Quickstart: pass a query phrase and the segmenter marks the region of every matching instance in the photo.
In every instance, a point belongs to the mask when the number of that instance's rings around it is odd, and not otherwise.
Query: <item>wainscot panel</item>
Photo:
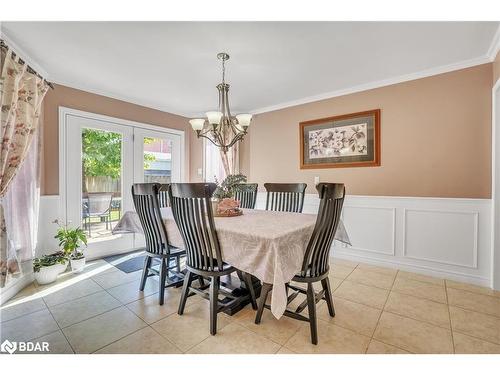
[[[347,195],[342,216],[351,241],[351,246],[335,241],[331,256],[388,267],[485,286],[491,286],[491,199],[436,198],[369,196],[353,196]],[[319,200],[316,194],[306,194],[303,213],[317,213]],[[266,198],[265,192],[259,192],[256,208],[264,209]]]

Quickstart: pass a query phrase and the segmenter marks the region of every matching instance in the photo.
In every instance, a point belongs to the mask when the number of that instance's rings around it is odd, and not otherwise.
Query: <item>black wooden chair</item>
[[[160,208],[163,208],[170,207],[170,205],[168,195],[168,188],[169,184],[161,184],[159,190],[158,195],[158,199]]]
[[[254,209],[255,207],[257,196],[258,184],[239,184],[235,186],[235,199],[239,201],[241,208]]]
[[[329,272],[329,258],[330,250],[339,222],[345,194],[344,184],[321,183],[316,186],[321,200],[315,227],[306,249],[300,273],[294,276],[292,282],[308,284],[306,290],[291,284],[286,284],[287,292],[290,288],[295,291],[288,298],[287,305],[300,294],[306,294],[307,298],[293,311],[286,309],[284,315],[296,319],[309,322],[310,326],[312,343],[316,345],[318,341],[316,314],[316,304],[322,299],[326,300],[330,317],[335,316],[332,294],[328,276]],[[266,304],[266,298],[273,285],[264,283],[261,290],[258,309],[255,320],[255,324],[260,324],[264,307],[269,308]],[[319,281],[322,285],[322,290],[318,293],[314,292],[313,283]],[[300,314],[307,306],[308,310],[308,317]]]
[[[210,301],[210,334],[215,336],[217,329],[217,313],[231,307],[233,303],[239,303],[238,298],[220,287],[222,277],[238,270],[234,267],[225,263],[222,259],[221,251],[215,226],[211,202],[212,195],[216,188],[216,184],[210,183],[175,183],[170,185],[169,190],[170,201],[174,218],[186,246],[187,253],[186,266],[187,270],[178,311],[179,316],[183,314],[187,298],[192,295],[197,294]],[[250,293],[252,305],[255,310],[257,307],[250,274],[242,273],[244,282]],[[191,285],[197,276],[200,281],[200,287],[196,288]],[[202,278],[210,278],[210,286],[202,282]],[[225,297],[223,301],[219,302],[219,293]],[[204,292],[209,287],[209,293]]]
[[[303,208],[305,191],[307,184],[303,183],[265,183],[264,186],[267,192],[266,203],[266,210],[277,211],[281,211],[301,213]]]
[[[157,183],[138,183],[132,185],[132,194],[135,208],[143,228],[146,244],[146,256],[139,290],[143,291],[148,277],[152,275],[158,275],[160,279],[159,300],[159,304],[163,306],[164,300],[164,292],[166,287],[179,286],[183,283],[184,275],[181,271],[181,256],[185,255],[185,250],[178,249],[169,245],[166,229],[161,215],[158,194],[161,185]],[[159,271],[152,267],[152,262],[153,258],[160,260]]]

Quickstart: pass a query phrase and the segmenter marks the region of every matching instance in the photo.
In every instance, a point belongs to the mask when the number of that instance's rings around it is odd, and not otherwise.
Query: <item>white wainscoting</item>
[[[486,199],[420,198],[414,197],[346,196],[342,217],[351,241],[352,247],[335,241],[332,253],[335,257],[389,267],[491,287],[491,200]],[[40,218],[37,255],[52,252],[58,246],[53,237],[55,228],[51,221],[60,216],[58,196],[41,196]],[[317,213],[319,200],[316,194],[306,194],[303,213]],[[258,193],[256,208],[265,209],[265,193]]]
[[[332,254],[335,257],[389,267],[491,287],[491,199],[464,199],[440,198],[362,196],[346,196],[342,217],[353,246],[349,246],[335,241]],[[317,213],[319,200],[316,194],[306,194],[303,213]],[[258,193],[257,208],[265,208],[266,193]]]
[[[63,217],[60,205],[60,195],[45,195],[47,196],[40,196],[39,219],[38,234],[37,239],[36,256],[38,257],[55,252],[58,248],[58,242],[54,237],[58,226],[52,222],[56,219],[60,219]]]

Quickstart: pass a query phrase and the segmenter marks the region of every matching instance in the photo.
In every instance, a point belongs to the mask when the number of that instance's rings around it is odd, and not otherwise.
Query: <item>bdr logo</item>
[[[5,340],[0,346],[0,350],[1,352],[13,354],[17,351],[20,352],[49,352],[49,342],[10,342],[9,340]]]

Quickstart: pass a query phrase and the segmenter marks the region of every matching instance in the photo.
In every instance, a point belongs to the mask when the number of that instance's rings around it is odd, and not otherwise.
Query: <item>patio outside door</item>
[[[88,247],[86,254],[89,259],[123,252],[144,246],[143,236],[130,234],[112,235],[112,229],[125,212],[134,209],[131,194],[132,182],[154,182],[165,183],[181,181],[182,160],[181,143],[181,134],[153,130],[134,126],[125,121],[122,125],[118,119],[96,118],[69,114],[61,116],[64,120],[62,136],[65,157],[63,178],[62,209],[72,227],[81,226],[86,231],[88,238]]]

